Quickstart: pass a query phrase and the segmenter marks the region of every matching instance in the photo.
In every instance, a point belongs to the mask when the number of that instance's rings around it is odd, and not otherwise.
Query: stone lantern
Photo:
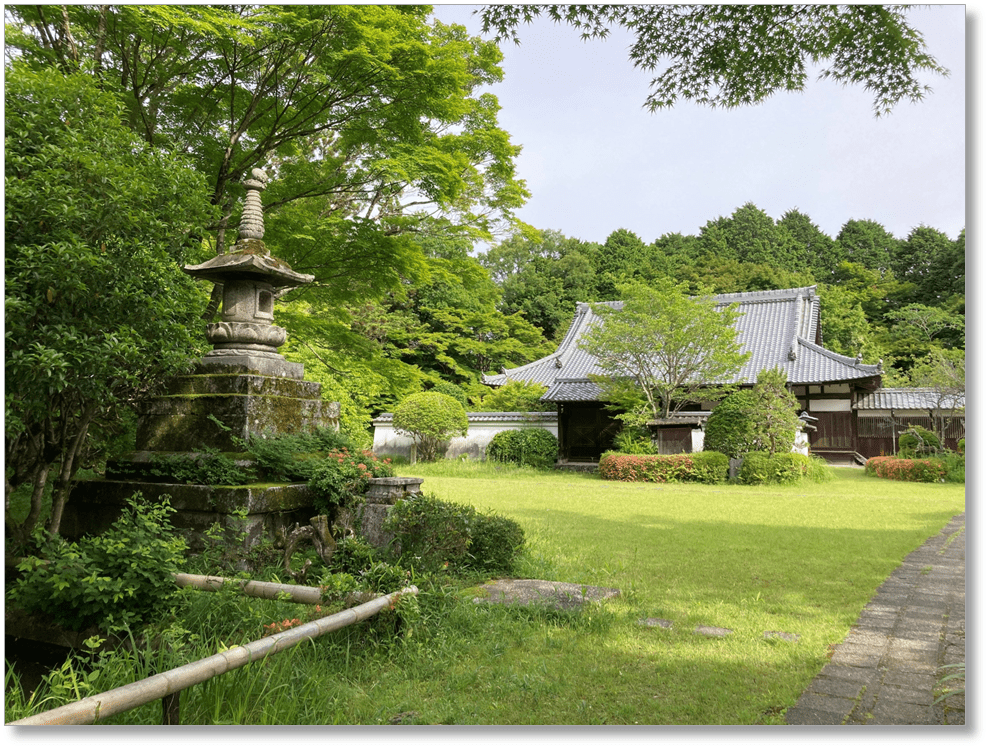
[[[205,366],[242,368],[262,375],[300,379],[303,375],[302,365],[288,362],[276,351],[288,338],[285,330],[273,324],[275,293],[278,288],[300,286],[312,282],[314,276],[295,272],[284,262],[270,255],[263,241],[264,229],[260,193],[266,186],[267,178],[263,171],[256,168],[244,183],[248,190],[238,234],[238,240],[230,252],[219,255],[200,265],[186,266],[182,270],[196,278],[211,281],[222,286],[221,321],[208,324],[206,336],[214,349],[202,359]]]

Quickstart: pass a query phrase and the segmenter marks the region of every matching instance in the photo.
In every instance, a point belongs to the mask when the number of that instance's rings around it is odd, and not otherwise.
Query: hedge
[[[727,476],[729,462],[727,456],[716,452],[707,451],[698,453],[669,455],[636,455],[613,452],[606,452],[599,461],[599,474],[604,480],[668,483],[682,481],[692,481],[706,483],[714,483],[725,480]]]
[[[945,481],[948,471],[946,464],[942,460],[932,459],[908,459],[891,456],[881,456],[868,459],[865,466],[866,473],[877,477],[895,480],[920,482],[937,483]]]

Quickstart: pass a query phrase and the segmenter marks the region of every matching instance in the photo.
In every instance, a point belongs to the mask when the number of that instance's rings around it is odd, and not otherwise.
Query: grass
[[[402,474],[423,476],[425,492],[511,517],[524,526],[531,551],[517,575],[621,589],[621,597],[570,612],[473,604],[467,582],[418,581],[421,592],[412,608],[336,632],[295,651],[208,682],[183,694],[182,723],[377,724],[393,722],[517,725],[645,724],[660,725],[743,725],[783,723],[785,712],[826,662],[829,645],[841,641],[877,588],[908,554],[964,509],[964,486],[896,483],[866,476],[860,469],[839,469],[836,482],[779,487],[620,484],[590,476],[451,462],[401,467]],[[210,623],[195,646],[208,656],[219,639],[228,644],[260,638],[262,624],[297,614],[284,602],[239,603],[229,597],[190,596],[180,621]],[[158,722],[161,707],[150,706],[117,722]],[[733,633],[722,640],[693,633],[698,624],[729,628]],[[641,625],[649,616],[673,621],[672,630]],[[763,637],[766,631],[799,634],[796,643]],[[192,660],[190,648],[180,662]]]

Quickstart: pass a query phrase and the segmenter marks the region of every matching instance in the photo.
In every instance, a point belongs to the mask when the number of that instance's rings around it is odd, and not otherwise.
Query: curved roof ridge
[[[881,370],[881,364],[877,364],[871,365],[862,363],[861,359],[846,356],[825,348],[805,338],[798,336],[797,341],[801,344],[818,353],[832,360],[850,367],[862,370],[869,374],[878,374]]]

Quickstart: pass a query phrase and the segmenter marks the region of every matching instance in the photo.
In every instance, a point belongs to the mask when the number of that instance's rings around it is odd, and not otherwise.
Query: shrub
[[[963,455],[965,454],[965,439],[963,438],[958,440],[957,447],[958,452]]]
[[[541,468],[549,468],[553,466],[558,456],[558,440],[549,430],[541,428],[522,428],[498,432],[492,439],[487,448],[486,454],[489,458],[498,462]]]
[[[480,514],[472,507],[443,501],[430,494],[419,494],[396,502],[384,523],[384,529],[395,535],[399,563],[425,573],[454,572],[471,569],[491,573],[510,573],[525,542],[523,530],[515,521],[495,515]]]
[[[318,511],[328,515],[332,509],[346,504],[350,500],[366,493],[369,479],[394,475],[388,458],[382,460],[369,450],[352,453],[345,447],[328,453],[326,457],[314,463],[308,485],[317,493],[314,502]]]
[[[941,444],[936,434],[922,426],[910,425],[907,431],[901,434],[898,441],[898,457],[909,459],[915,458],[922,455],[940,452]]]
[[[748,390],[736,392],[726,397],[712,412],[705,425],[704,450],[719,452],[731,458],[738,458],[752,449],[755,436],[750,414],[756,400],[754,394]]]
[[[665,483],[689,480],[693,464],[691,455],[628,455],[612,452],[606,452],[599,461],[599,474],[604,480],[627,481],[637,481]]]
[[[314,459],[325,457],[330,451],[353,450],[355,446],[347,435],[331,428],[324,428],[308,433],[297,434],[252,436],[248,443],[247,448],[251,456],[255,461],[255,468],[262,477],[269,481],[286,481],[309,480],[315,467]]]
[[[652,455],[657,454],[657,449],[647,428],[641,426],[625,425],[615,438],[614,443],[617,452],[624,454],[645,455]]]
[[[834,472],[824,461],[795,452],[770,454],[765,452],[754,451],[746,454],[738,473],[738,480],[745,484],[793,484],[807,478],[817,482],[826,482],[834,479]]]
[[[525,536],[522,528],[515,520],[496,514],[479,514],[475,516],[471,525],[471,542],[469,552],[469,567],[489,573],[509,575],[513,573],[518,555],[525,545]]]
[[[466,435],[469,424],[464,406],[451,396],[433,391],[428,391],[409,396],[396,408],[393,418],[393,425],[396,430],[411,436],[415,444],[419,459],[427,462],[435,460],[440,446],[444,441],[455,435]]]
[[[909,459],[891,456],[880,456],[869,459],[866,463],[866,473],[881,478],[906,481],[937,483],[945,481],[948,473],[948,468],[944,460],[936,459]]]
[[[699,482],[711,484],[720,482],[727,479],[729,467],[729,458],[720,452],[712,451],[704,451],[691,454],[693,466],[691,472],[691,479]]]
[[[71,543],[58,536],[45,535],[41,543],[41,557],[27,557],[17,566],[22,575],[14,584],[9,594],[11,600],[28,611],[45,614],[56,623],[79,631],[94,624],[107,629],[147,622],[158,612],[164,609],[179,590],[173,579],[184,559],[187,543],[172,527],[169,518],[173,511],[166,496],[153,503],[145,501],[140,493],[135,493],[127,502],[122,514],[106,532]]]

